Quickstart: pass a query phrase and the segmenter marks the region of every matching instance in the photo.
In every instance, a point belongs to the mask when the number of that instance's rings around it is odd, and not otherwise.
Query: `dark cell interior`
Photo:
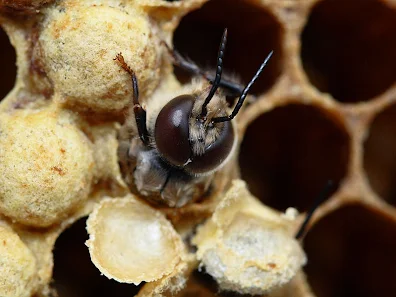
[[[0,63],[1,67],[0,76],[0,100],[2,100],[14,86],[16,75],[16,56],[15,51],[9,40],[8,36],[0,26]]]
[[[188,57],[206,70],[215,70],[217,54],[223,30],[228,27],[228,40],[224,60],[224,74],[236,74],[242,84],[249,82],[269,52],[274,49],[274,54],[261,76],[252,89],[251,93],[258,94],[263,92],[272,86],[281,71],[282,63],[282,52],[281,45],[282,31],[280,25],[274,17],[262,8],[246,1],[240,0],[214,0],[208,2],[201,8],[189,14],[183,18],[174,35],[174,46],[184,57]],[[186,72],[179,71],[175,72],[181,82],[186,82]]]
[[[249,297],[252,295],[244,295],[233,292],[227,291],[220,291],[216,281],[208,274],[203,271],[199,272],[200,271],[194,271],[190,276],[189,280],[188,280],[186,288],[181,291],[176,297]]]
[[[311,82],[321,91],[330,93],[336,99],[343,102],[354,102],[368,100],[384,92],[396,81],[396,40],[394,36],[396,29],[396,12],[379,0],[325,0],[318,3],[312,10],[302,36],[302,49],[301,53],[304,68]]]
[[[304,246],[309,260],[305,270],[308,276],[308,280],[317,297],[386,297],[395,296],[396,288],[396,223],[376,212],[357,205],[348,205],[327,216],[316,224],[307,235]]]
[[[370,132],[364,146],[364,168],[370,183],[372,187],[377,194],[390,203],[396,206],[396,185],[395,181],[396,173],[396,105],[392,105],[378,115],[371,124]]]
[[[320,192],[325,187],[328,180],[333,180],[336,185],[334,191],[339,181],[345,176],[347,170],[349,147],[349,140],[345,131],[337,121],[315,107],[291,104],[284,107],[280,107],[262,115],[249,125],[241,145],[239,160],[242,178],[247,181],[250,191],[268,205],[282,211],[291,206],[296,207],[300,211],[305,211],[311,207],[317,199]]]
[[[59,297],[94,297],[101,296],[124,297],[131,297],[138,293],[140,286],[135,286],[132,284],[122,284],[103,276],[97,268],[91,262],[87,246],[85,246],[85,241],[89,238],[86,229],[86,217],[78,221],[62,233],[56,242],[54,253],[54,262],[53,285],[57,290]]]

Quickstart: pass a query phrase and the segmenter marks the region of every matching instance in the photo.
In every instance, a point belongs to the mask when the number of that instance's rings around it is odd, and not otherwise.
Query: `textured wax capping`
[[[257,199],[249,193],[244,182],[235,180],[224,198],[217,206],[211,218],[203,225],[198,228],[196,236],[192,239],[197,248],[197,256],[208,273],[218,281],[221,290],[234,291],[245,294],[265,294],[288,283],[295,276],[297,272],[306,262],[306,258],[299,243],[293,236],[291,230],[296,216],[292,214],[295,210],[289,209],[283,216],[260,204]]]
[[[99,295],[123,296],[234,296],[238,294],[278,297],[349,297],[390,296],[396,289],[395,269],[396,191],[393,180],[396,170],[396,72],[396,5],[394,0],[260,0],[137,0],[2,0],[0,4],[0,212],[0,297],[95,297]],[[163,42],[209,72],[214,70],[219,41],[224,28],[228,28],[228,42],[224,58],[224,77],[246,84],[269,52],[274,49],[274,54],[234,121],[238,142],[229,162],[215,174],[204,196],[179,209],[155,206],[132,187],[134,173],[122,174],[118,157],[120,130],[126,120],[132,92],[131,77],[113,60],[119,52],[135,72],[139,83],[140,102],[150,115],[157,114],[170,95],[188,89],[192,74],[172,65],[172,59]],[[297,242],[293,236],[321,189],[330,178],[339,186],[316,212],[303,242]],[[293,207],[301,213],[291,219],[280,215]],[[231,96],[227,100],[232,106],[236,99]]]

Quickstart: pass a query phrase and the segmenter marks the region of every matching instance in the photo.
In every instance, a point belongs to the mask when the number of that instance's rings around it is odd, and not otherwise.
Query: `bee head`
[[[235,135],[231,122],[218,123],[214,123],[206,117],[194,116],[194,111],[199,103],[194,95],[181,95],[168,102],[161,110],[157,118],[154,131],[154,136],[157,149],[162,157],[172,165],[183,168],[191,174],[204,174],[214,170],[220,166],[227,158],[230,154],[234,145]]]

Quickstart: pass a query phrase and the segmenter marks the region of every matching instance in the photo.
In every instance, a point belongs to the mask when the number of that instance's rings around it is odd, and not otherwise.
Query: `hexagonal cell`
[[[364,168],[371,186],[377,194],[391,204],[396,205],[396,186],[394,182],[396,171],[396,159],[395,155],[396,145],[396,105],[392,105],[380,113],[373,121],[370,128],[370,132],[364,144]]]
[[[312,10],[305,28],[302,34],[302,45],[301,54],[304,68],[312,84],[316,86],[320,91],[329,93],[337,100],[344,102],[354,102],[368,100],[386,91],[395,81],[396,60],[394,56],[396,49],[396,40],[393,35],[396,30],[396,11],[387,6],[384,2],[377,0],[355,1],[325,0],[319,2]]]
[[[308,280],[317,297],[328,297],[332,296],[345,297],[367,297],[372,296],[385,297],[393,295],[396,290],[396,223],[385,216],[373,210],[370,210],[358,205],[347,205],[329,215],[317,223],[308,234],[305,241],[305,249],[309,260],[305,270],[308,276]]]
[[[268,53],[274,49],[274,54],[261,76],[252,88],[251,93],[256,94],[262,93],[272,86],[282,70],[282,51],[281,44],[283,36],[283,31],[280,24],[270,12],[254,3],[241,0],[221,0],[207,2],[201,9],[194,11],[183,18],[174,35],[174,46],[182,55],[191,59],[206,70],[215,70],[217,53],[224,28],[228,28],[228,40],[224,60],[224,72],[231,75],[235,74],[240,77],[242,85],[248,83]],[[176,75],[181,82],[186,82],[190,76],[186,76],[186,72],[177,70]]]
[[[58,293],[59,297],[93,297],[102,296],[125,297],[133,296],[138,293],[141,286],[136,286],[129,284],[122,284],[103,276],[91,261],[88,249],[84,243],[89,238],[86,229],[86,218],[82,218],[76,222],[69,228],[62,233],[56,242],[54,250],[54,286]]]
[[[16,54],[14,49],[10,42],[9,38],[2,28],[0,26],[0,46],[1,50],[0,61],[0,65],[2,65],[2,69],[0,73],[0,101],[4,98],[13,87],[15,82],[17,68],[16,67]]]
[[[242,143],[239,158],[242,178],[247,181],[251,193],[264,203],[279,210],[283,211],[290,207],[295,207],[300,211],[305,211],[312,205],[327,181],[331,179],[336,183],[343,179],[347,171],[349,148],[349,138],[342,126],[334,117],[312,106],[292,104],[283,107],[279,107],[262,115],[250,124],[247,130]]]

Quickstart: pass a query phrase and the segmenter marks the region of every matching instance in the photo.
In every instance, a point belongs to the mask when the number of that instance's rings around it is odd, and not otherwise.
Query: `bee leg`
[[[179,67],[193,74],[202,76],[209,81],[213,83],[215,79],[215,75],[203,70],[197,65],[193,62],[183,57],[179,52],[175,50],[170,48],[163,40],[162,43],[167,49],[172,58],[174,65]],[[239,96],[242,92],[245,87],[236,82],[222,78],[220,82],[219,86],[229,91],[230,95]]]
[[[145,145],[149,145],[149,134],[147,130],[146,121],[146,112],[140,104],[139,101],[139,94],[137,78],[134,72],[126,63],[121,53],[120,53],[113,59],[118,62],[123,69],[131,76],[132,82],[133,91],[132,96],[132,102],[131,106],[134,113],[137,127],[139,136],[142,141]]]

